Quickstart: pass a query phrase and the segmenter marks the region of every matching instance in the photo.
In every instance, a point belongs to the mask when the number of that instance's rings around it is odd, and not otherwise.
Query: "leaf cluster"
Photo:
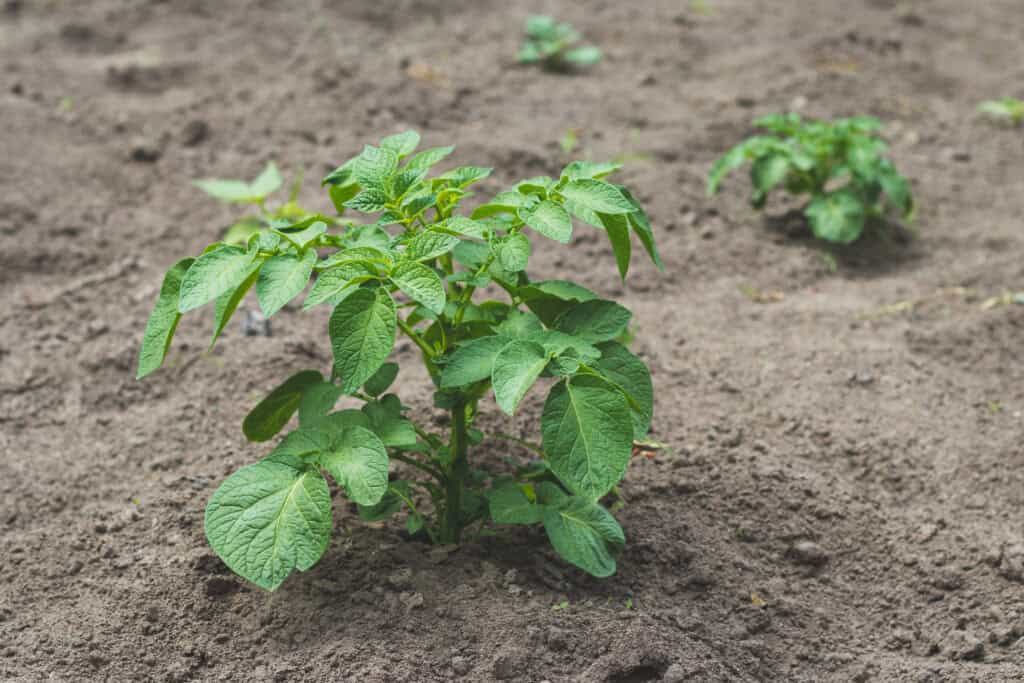
[[[551,70],[565,70],[575,67],[587,67],[599,63],[603,57],[602,51],[594,45],[579,45],[581,34],[569,23],[555,21],[552,17],[541,15],[533,15],[527,18],[525,25],[525,40],[517,55],[517,62],[524,64],[540,64]]]
[[[771,191],[779,187],[794,195],[810,195],[810,200],[804,211],[816,237],[830,242],[848,244],[858,239],[871,219],[884,217],[889,210],[895,210],[905,219],[912,217],[914,206],[909,184],[885,155],[887,144],[877,136],[881,126],[877,119],[866,117],[839,119],[831,122],[805,121],[796,113],[767,115],[754,121],[754,126],[767,130],[769,134],[753,136],[734,147],[715,162],[709,174],[708,196],[715,194],[726,175],[749,162],[752,188],[751,205],[757,209],[763,208]]]
[[[531,280],[526,273],[533,236],[568,244],[576,220],[606,233],[623,279],[628,271],[634,238],[658,267],[662,267],[648,217],[628,189],[606,180],[620,165],[575,161],[554,178],[541,175],[518,183],[467,214],[457,212],[472,185],[491,174],[489,167],[461,166],[436,175],[431,170],[454,150],[448,146],[417,151],[421,137],[411,130],[385,138],[338,167],[322,180],[338,215],[330,216],[302,211],[289,220],[273,215],[241,244],[213,243],[197,257],[182,259],[168,270],[145,332],[139,359],[139,378],[161,367],[182,314],[213,303],[215,341],[250,288],[266,316],[272,316],[307,290],[301,307],[331,306],[327,329],[334,359],[328,376],[314,369],[296,373],[273,390],[245,418],[242,431],[251,442],[266,442],[278,436],[298,414],[298,422],[263,459],[229,476],[208,503],[205,528],[212,547],[233,571],[272,591],[294,570],[308,570],[325,551],[332,523],[326,472],[359,508],[361,518],[375,522],[405,510],[408,531],[442,543],[458,542],[464,530],[493,534],[493,524],[541,524],[560,556],[598,577],[611,574],[625,537],[601,500],[622,479],[636,441],[647,435],[653,412],[653,390],[648,367],[625,346],[631,314],[626,308],[568,280]],[[478,426],[481,400],[489,396],[509,416],[538,382],[547,386],[538,444],[525,442],[536,459],[510,462],[505,472],[471,466],[467,450],[488,437]],[[411,422],[397,393],[388,393],[401,369],[388,359],[400,334],[416,344],[435,389],[434,404],[452,415],[448,435]],[[206,186],[202,189],[249,200],[272,183],[245,187]],[[391,460],[405,463],[419,478],[389,479]]]

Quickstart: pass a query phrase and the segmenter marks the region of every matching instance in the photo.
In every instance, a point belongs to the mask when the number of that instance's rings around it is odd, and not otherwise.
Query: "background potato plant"
[[[716,194],[725,175],[749,162],[752,188],[751,205],[756,209],[763,209],[770,192],[779,187],[794,195],[809,195],[810,199],[803,211],[816,237],[834,243],[849,244],[860,237],[871,220],[884,218],[893,211],[906,220],[912,218],[914,206],[909,184],[885,155],[887,144],[877,136],[881,126],[877,119],[866,117],[839,119],[831,122],[805,121],[795,113],[764,116],[753,121],[756,127],[766,129],[771,134],[753,136],[733,148],[714,163],[709,175],[707,190],[709,196]]]
[[[541,15],[534,15],[527,18],[525,26],[525,40],[517,56],[517,62],[525,64],[540,64],[549,70],[562,71],[577,67],[586,67],[599,63],[603,57],[602,51],[594,45],[578,45],[582,35],[570,24],[565,22],[556,22],[552,17]]]
[[[204,526],[211,546],[233,572],[273,591],[296,569],[307,570],[319,561],[327,546],[333,522],[327,472],[368,521],[383,520],[405,509],[407,531],[447,545],[502,524],[541,524],[559,556],[597,577],[613,574],[625,537],[614,516],[599,502],[623,477],[636,441],[647,435],[653,412],[653,391],[648,367],[623,345],[631,315],[626,308],[566,279],[532,281],[526,274],[534,236],[569,243],[574,219],[602,230],[610,241],[621,277],[627,276],[634,236],[656,265],[661,266],[648,218],[629,190],[606,180],[620,165],[572,161],[557,178],[542,176],[522,181],[466,215],[459,205],[492,169],[465,165],[431,176],[432,168],[451,153],[452,146],[416,151],[421,136],[411,131],[387,137],[337,168],[323,180],[338,215],[302,212],[291,198],[283,211],[268,212],[264,198],[281,184],[275,168],[253,182],[202,181],[203,189],[225,200],[250,202],[259,210],[241,244],[213,243],[197,256],[183,259],[169,268],[148,322],[139,357],[139,378],[160,367],[182,314],[213,304],[214,341],[250,289],[268,318],[307,289],[302,307],[331,306],[328,329],[334,364],[326,374],[314,368],[290,376],[249,412],[242,425],[245,436],[256,444],[273,440],[298,416],[297,424],[261,459],[227,477],[209,501]],[[541,416],[540,444],[513,438],[537,457],[493,471],[471,461],[468,452],[486,438],[479,421],[483,400],[491,395],[500,410],[510,415],[542,377],[550,385]],[[450,427],[442,434],[412,421],[393,386],[402,368],[388,360],[399,334],[414,342],[434,386],[434,404],[449,413]],[[404,462],[409,478],[390,479],[390,461]],[[341,216],[349,209],[362,216],[358,221]],[[357,407],[335,407],[345,397]]]
[[[1013,97],[1005,97],[998,100],[990,100],[980,103],[978,107],[979,112],[999,120],[1007,121],[1013,125],[1020,125],[1024,120],[1024,101]]]

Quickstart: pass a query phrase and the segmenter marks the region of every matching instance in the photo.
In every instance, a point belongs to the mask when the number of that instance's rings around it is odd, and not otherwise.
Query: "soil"
[[[302,3],[96,0],[90,2],[5,0],[0,6],[0,539],[0,679],[16,681],[723,681],[1010,681],[1024,679],[1024,305],[982,306],[987,298],[1024,287],[1024,134],[977,118],[979,100],[1024,93],[1024,29],[1018,0],[932,0],[636,2],[372,1]],[[195,315],[183,321],[166,369],[140,383],[132,379],[138,342],[165,268],[216,238],[237,212],[203,197],[188,181],[203,176],[253,177],[268,159],[313,180],[378,137],[410,127],[423,131],[427,145],[459,143],[454,162],[494,166],[485,196],[520,178],[557,171],[567,158],[557,142],[570,128],[579,131],[574,157],[627,159],[621,181],[639,190],[660,240],[667,273],[640,262],[623,286],[605,241],[580,228],[571,249],[545,245],[532,260],[536,277],[571,276],[634,310],[638,351],[651,365],[658,398],[653,436],[672,449],[635,462],[621,488],[628,504],[617,513],[629,540],[616,577],[597,581],[557,561],[539,531],[523,531],[440,550],[403,538],[401,522],[364,526],[338,497],[335,535],[321,564],[270,594],[242,583],[210,553],[202,532],[203,507],[219,480],[266,452],[243,441],[240,419],[263,393],[294,370],[329,366],[325,310],[280,312],[269,336],[245,336],[240,315],[212,354],[204,354],[211,322]],[[794,205],[775,200],[766,219],[748,208],[742,175],[709,200],[702,180],[714,157],[749,133],[754,115],[790,109],[821,117],[866,114],[882,117],[897,165],[912,181],[920,205],[912,239],[873,240],[844,251],[822,249],[785,215]],[[514,66],[522,19],[533,10],[572,20],[608,57],[589,72],[567,76]],[[402,376],[400,394],[420,420],[435,413],[422,375]],[[512,429],[535,434],[541,395],[536,392]],[[522,454],[490,441],[476,455],[486,459]],[[306,205],[327,208],[315,181],[301,192]],[[414,349],[404,344],[395,355],[413,363]]]

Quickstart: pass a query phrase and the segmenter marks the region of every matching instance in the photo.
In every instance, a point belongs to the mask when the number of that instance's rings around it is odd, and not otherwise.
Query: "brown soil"
[[[1007,681],[1024,679],[1024,307],[980,305],[1007,288],[1024,289],[1024,135],[975,117],[978,100],[1024,92],[1024,25],[1018,0],[934,0],[631,2],[363,1],[305,3],[95,0],[90,2],[0,2],[0,573],[0,678],[5,680],[444,681]],[[202,354],[211,326],[199,316],[184,321],[167,368],[143,383],[132,379],[138,340],[165,267],[213,239],[235,213],[199,195],[190,178],[255,174],[268,158],[314,179],[367,142],[408,127],[420,128],[429,144],[459,143],[456,162],[495,166],[485,194],[519,178],[556,171],[566,159],[556,141],[570,128],[580,129],[580,157],[629,156],[623,181],[640,189],[660,237],[667,275],[642,263],[623,287],[605,242],[580,229],[573,251],[545,246],[534,261],[538,276],[572,275],[636,311],[637,349],[651,364],[657,391],[656,437],[674,450],[634,465],[621,488],[629,502],[618,514],[629,540],[616,577],[598,582],[556,561],[540,532],[520,532],[440,553],[400,537],[400,523],[367,527],[338,499],[335,536],[321,564],[270,595],[236,580],[209,552],[201,530],[204,503],[223,476],[266,452],[244,443],[239,421],[256,399],[293,369],[327,365],[326,310],[281,312],[269,337],[245,337],[236,321],[213,355]],[[791,108],[821,117],[869,113],[884,118],[898,165],[913,181],[921,206],[914,241],[865,244],[827,259],[820,247],[747,209],[742,177],[709,201],[702,179],[714,156],[746,135],[754,115]],[[608,53],[606,61],[587,74],[566,77],[513,67],[523,16],[542,9],[572,21]],[[399,390],[421,420],[433,411],[423,378],[412,372]],[[539,411],[535,397],[514,428],[533,431]],[[782,293],[781,301],[758,303],[743,290]],[[315,181],[303,190],[309,205],[324,206]],[[491,443],[482,457],[507,454]]]

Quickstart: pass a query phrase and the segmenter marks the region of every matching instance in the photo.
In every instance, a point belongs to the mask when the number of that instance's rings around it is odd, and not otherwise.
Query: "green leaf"
[[[342,301],[350,294],[358,289],[361,284],[376,277],[376,271],[370,266],[361,262],[348,262],[320,272],[314,284],[303,303],[303,310],[308,309],[318,304],[328,302],[336,305]]]
[[[595,299],[580,303],[569,309],[555,321],[556,329],[591,343],[595,343],[614,339],[626,330],[632,315],[629,310],[612,301]]]
[[[185,258],[174,264],[165,274],[157,300],[147,321],[139,353],[136,379],[140,379],[159,368],[162,364],[168,350],[181,315],[178,309],[181,283],[186,273],[195,260],[191,258]]]
[[[487,500],[492,520],[499,524],[534,524],[542,521],[544,513],[544,507],[533,502],[527,497],[520,485],[510,483],[491,490],[487,492]]]
[[[410,447],[416,445],[417,437],[415,428],[411,422],[402,415],[402,404],[395,394],[388,394],[375,401],[367,402],[362,408],[362,412],[368,417],[371,429],[377,434],[386,447]]]
[[[264,315],[269,318],[304,290],[311,276],[317,257],[316,251],[311,249],[299,254],[279,254],[272,257],[262,265],[256,285],[257,298]]]
[[[480,219],[501,214],[516,214],[521,210],[525,213],[537,203],[537,197],[532,195],[526,195],[513,191],[506,191],[498,194],[489,202],[475,209],[472,214],[472,219]]]
[[[576,303],[597,298],[596,294],[585,288],[565,280],[550,280],[532,283],[519,288],[518,293],[529,309],[541,319],[545,325],[552,326],[556,319]]]
[[[360,193],[360,186],[355,182],[345,185],[329,185],[328,190],[329,196],[335,209],[338,214],[342,214],[347,207],[347,203]]]
[[[514,340],[507,345],[495,356],[492,372],[492,384],[498,406],[509,415],[513,415],[518,404],[542,373],[549,360],[549,356],[542,346],[533,342],[521,340]]]
[[[236,246],[220,246],[203,254],[192,263],[181,282],[178,309],[182,314],[206,304],[223,294],[234,290],[251,275],[251,267],[257,256],[256,250],[246,250]]]
[[[634,207],[615,186],[599,180],[587,179],[571,180],[559,190],[562,195],[576,204],[597,213],[614,214],[628,214],[634,211]]]
[[[237,308],[248,292],[256,282],[262,265],[262,261],[256,261],[251,264],[249,273],[242,283],[232,291],[226,292],[218,297],[215,304],[214,329],[209,348],[212,349],[230,320]]]
[[[532,229],[549,238],[562,243],[568,243],[572,233],[572,223],[569,214],[564,207],[550,200],[543,200],[534,207],[518,211],[520,218]]]
[[[612,246],[620,276],[624,281],[627,275],[631,257],[631,247],[628,215],[618,214],[606,214],[600,213],[598,215],[606,231],[609,241]]]
[[[250,183],[236,180],[208,179],[194,181],[194,185],[210,195],[223,201],[235,203],[259,203],[281,186],[283,180],[275,164],[270,161],[256,179]]]
[[[280,230],[273,231],[283,237],[294,245],[298,250],[302,251],[313,241],[326,232],[326,224],[322,221],[313,221],[303,229],[290,231]]]
[[[564,59],[570,63],[582,66],[590,66],[598,63],[603,59],[603,54],[601,50],[595,46],[581,46],[567,50],[564,54]]]
[[[454,146],[447,146],[445,147],[432,148],[421,151],[409,159],[405,166],[406,169],[415,170],[426,170],[442,160],[454,151]]]
[[[461,343],[455,351],[447,360],[442,368],[440,383],[441,389],[449,389],[468,385],[491,377],[496,356],[510,340],[504,337],[494,336],[486,336]]]
[[[387,519],[400,510],[405,503],[404,499],[411,499],[411,493],[410,482],[403,480],[391,481],[387,491],[377,504],[369,506],[358,506],[358,512],[361,520],[367,522],[379,522]]]
[[[625,543],[624,533],[612,514],[596,503],[576,497],[571,497],[544,508],[543,522],[550,541],[558,554],[567,561],[596,577],[608,577],[616,572],[616,559]]]
[[[502,268],[511,273],[519,272],[525,269],[528,263],[531,248],[529,240],[523,233],[515,233],[507,236],[496,247],[497,258]]]
[[[581,362],[588,363],[596,361],[600,356],[600,351],[594,346],[580,338],[554,330],[540,330],[524,337],[529,341],[537,343],[544,347],[548,354],[554,356],[561,355],[571,350]]]
[[[305,572],[317,563],[327,547],[332,526],[330,495],[326,481],[316,469],[295,458],[287,456],[273,456],[243,468],[226,479],[213,495],[206,509],[205,533],[214,551],[232,571],[263,588],[273,591],[296,569]]]
[[[813,199],[805,210],[815,235],[820,238],[835,243],[848,244],[856,240],[862,233],[866,219],[865,208],[857,196],[847,190],[838,190]]]
[[[360,289],[351,294],[334,309],[329,322],[329,333],[332,344],[335,371],[342,381],[343,390],[347,394],[353,393],[375,374],[390,353],[395,341],[397,322],[394,302],[384,288]]]
[[[443,283],[435,271],[428,267],[415,261],[406,261],[397,265],[391,273],[390,278],[399,289],[413,300],[421,304],[429,310],[439,315],[444,311],[446,297]]]
[[[451,180],[458,188],[464,188],[471,184],[487,178],[492,173],[493,169],[488,167],[462,166],[446,172],[440,175],[439,179]]]
[[[600,179],[609,175],[622,168],[622,163],[603,162],[573,161],[564,167],[560,175],[562,180],[595,179]]]
[[[709,174],[707,189],[707,196],[713,196],[717,191],[722,181],[728,173],[743,165],[747,160],[747,156],[748,144],[745,142],[732,148],[716,161],[713,165]]]
[[[317,464],[326,469],[345,490],[348,498],[360,505],[373,505],[380,502],[388,488],[388,471],[389,461],[385,447],[376,434],[362,427],[352,426],[331,435],[331,441],[327,450],[318,454],[316,458]]]
[[[625,187],[618,186],[621,192],[634,207],[634,212],[628,215],[630,224],[650,258],[658,269],[664,271],[664,265],[660,257],[649,220],[645,212],[639,203]]]
[[[376,397],[384,393],[397,377],[399,367],[397,363],[390,362],[386,362],[365,382],[364,389],[368,395]]]
[[[907,217],[913,212],[914,203],[908,181],[895,170],[890,163],[886,161],[882,164],[881,171],[878,175],[877,179],[883,191],[894,205]]]
[[[408,130],[401,133],[385,137],[380,141],[380,147],[392,151],[401,159],[415,151],[420,142],[421,138],[419,133],[413,130]]]
[[[384,209],[388,199],[383,190],[370,187],[363,189],[351,199],[345,203],[345,207],[350,208],[363,213],[377,213]]]
[[[514,308],[507,311],[507,315],[506,319],[493,328],[496,334],[513,339],[521,339],[544,331],[542,323],[538,317],[531,313],[521,311]]]
[[[366,145],[360,155],[353,160],[351,168],[352,175],[365,190],[370,189],[383,191],[385,182],[396,170],[398,163],[398,156],[394,150]]]
[[[789,171],[790,163],[788,157],[779,153],[773,153],[758,157],[751,166],[751,178],[754,188],[762,194],[766,194],[785,179]]]
[[[653,413],[654,395],[650,372],[645,363],[619,343],[610,341],[597,345],[602,357],[591,366],[631,398],[630,407],[634,430],[633,435],[634,440],[644,440],[649,429]]]
[[[577,494],[596,501],[621,480],[631,455],[634,429],[625,397],[605,380],[592,375],[579,375],[554,385],[545,403],[541,419],[543,448],[553,471],[560,481]]]
[[[243,218],[231,226],[226,232],[222,241],[226,244],[231,245],[242,245],[246,244],[252,235],[260,233],[265,226],[263,222],[259,217],[253,216],[248,216]]]
[[[317,371],[303,371],[294,375],[278,386],[265,398],[250,411],[243,421],[243,432],[248,440],[255,442],[262,442],[273,438],[284,426],[299,407],[304,391],[323,382],[323,376]]]
[[[302,427],[311,425],[329,414],[338,400],[343,394],[341,387],[329,382],[322,382],[303,388],[298,408],[299,423]]]
[[[407,244],[406,253],[411,260],[424,261],[433,259],[450,252],[460,242],[460,238],[432,230],[425,230],[415,235]]]

